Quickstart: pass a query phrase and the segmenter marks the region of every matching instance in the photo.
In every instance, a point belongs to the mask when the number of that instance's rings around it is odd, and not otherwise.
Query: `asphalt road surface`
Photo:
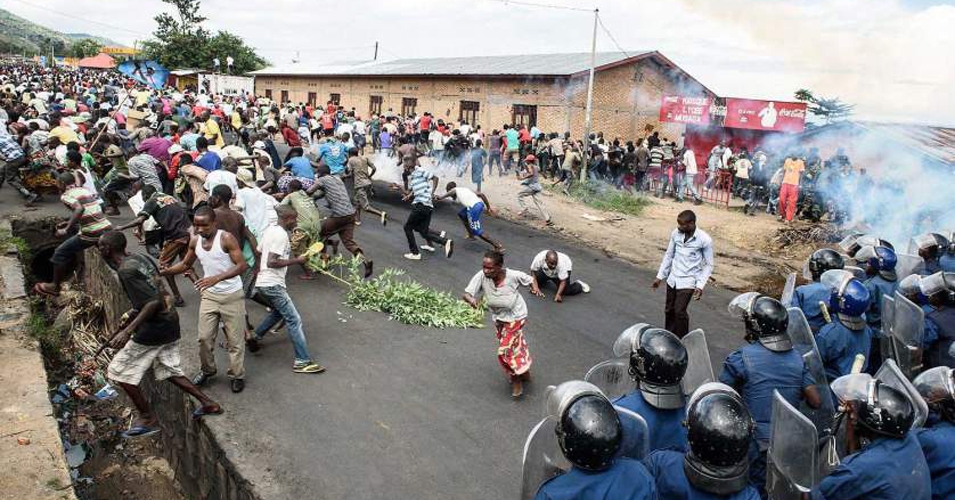
[[[610,356],[612,343],[623,329],[637,322],[663,323],[664,290],[650,290],[655,270],[640,269],[556,235],[494,218],[486,219],[487,232],[507,246],[506,266],[526,271],[537,251],[550,248],[567,253],[574,261],[574,276],[591,284],[592,292],[553,303],[554,287],[545,288],[546,301],[524,294],[530,310],[526,332],[534,362],[532,379],[522,400],[512,400],[508,384],[495,358],[497,344],[490,326],[479,329],[427,329],[390,322],[386,314],[354,310],[343,304],[344,286],[325,278],[302,282],[297,268],[289,269],[289,291],[302,316],[311,354],[329,370],[321,375],[292,373],[292,348],[284,333],[266,338],[262,351],[246,355],[247,387],[242,394],[231,394],[225,374],[228,362],[223,348],[217,350],[220,374],[207,391],[224,405],[225,415],[207,419],[229,457],[266,498],[379,499],[512,499],[518,496],[523,442],[541,416],[546,386],[581,377],[591,366]],[[391,267],[406,269],[409,277],[460,296],[470,277],[479,270],[486,244],[460,239],[464,232],[452,203],[439,204],[431,225],[457,239],[453,258],[425,252],[422,261],[407,261],[401,255],[409,250],[401,227],[409,210],[394,193],[384,192],[374,202],[386,208],[393,220],[385,228],[369,216],[355,235],[378,271]],[[712,359],[718,367],[728,352],[743,342],[742,325],[724,310],[735,293],[708,287],[701,301],[690,304],[691,327],[707,331]],[[183,329],[183,359],[190,376],[197,368],[196,318],[198,298],[181,276],[179,283],[188,304],[180,312]],[[2,191],[4,210],[16,207],[13,190]],[[264,309],[248,302],[254,322],[264,316]],[[47,213],[57,203],[50,199],[40,212]],[[130,220],[127,208],[116,224]],[[633,245],[644,244],[635,235]]]

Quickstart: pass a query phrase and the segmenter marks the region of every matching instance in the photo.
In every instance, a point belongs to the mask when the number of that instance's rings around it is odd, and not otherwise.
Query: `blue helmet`
[[[895,271],[898,261],[897,255],[893,249],[881,246],[865,246],[860,249],[854,257],[859,264],[865,263],[884,278],[891,281],[897,280],[897,275]]]
[[[829,270],[821,277],[820,282],[830,289],[829,307],[831,311],[840,315],[854,318],[861,317],[868,308],[870,301],[870,293],[862,282],[853,277],[852,273],[844,270]]]

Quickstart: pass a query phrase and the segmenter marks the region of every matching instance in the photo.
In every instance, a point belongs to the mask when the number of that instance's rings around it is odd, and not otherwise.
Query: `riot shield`
[[[638,323],[628,328],[621,333],[615,341],[613,347],[613,356],[621,358],[630,356],[633,349],[634,344],[639,337],[639,334],[652,326],[646,323]]]
[[[856,280],[864,281],[868,278],[865,272],[862,268],[855,266],[848,266],[848,265],[844,267],[844,270],[849,271]]]
[[[625,358],[617,358],[607,360],[597,364],[588,371],[583,380],[596,386],[612,401],[627,394],[635,390],[636,386],[635,382],[629,373],[629,359]]]
[[[894,327],[895,307],[895,299],[890,295],[882,295],[881,311],[882,335],[880,339],[880,346],[883,359],[898,359],[898,354],[896,351],[896,342],[893,341],[892,331]]]
[[[821,403],[819,408],[814,409],[804,402],[801,405],[800,411],[809,418],[819,432],[820,438],[830,435],[832,431],[835,412],[835,404],[828,389],[828,383],[823,363],[812,332],[802,311],[796,307],[787,308],[789,316],[788,334],[794,347],[801,355],[820,395]]]
[[[819,452],[816,427],[806,416],[787,402],[778,392],[774,390],[771,426],[770,443],[767,455],[767,477],[766,488],[769,498],[776,500],[801,500],[803,493],[807,493],[817,484],[819,477]]]
[[[851,257],[861,246],[858,242],[859,237],[864,236],[863,233],[852,233],[843,238],[838,244],[838,246],[843,252]]]
[[[920,274],[923,272],[925,264],[923,258],[916,254],[916,255],[899,253],[897,256],[897,262],[895,270],[898,279],[901,280],[908,276],[915,274]]]
[[[533,429],[526,440],[524,447],[522,465],[521,500],[532,500],[543,483],[552,478],[569,470],[571,465],[564,456],[559,446],[556,433],[557,423],[557,417],[552,416],[542,419]]]
[[[905,377],[909,379],[913,378],[921,371],[922,367],[924,328],[924,311],[917,305],[898,292],[895,293],[891,333],[891,341],[894,345],[895,360]]]
[[[796,283],[796,278],[797,276],[795,272],[788,274],[780,299],[780,302],[786,307],[792,306],[793,299]]]
[[[906,394],[912,403],[915,411],[915,420],[912,428],[921,427],[927,419],[928,413],[928,408],[927,404],[914,386],[899,368],[899,366],[892,360],[885,360],[882,366],[877,372],[875,378],[883,383],[900,391]]]
[[[714,374],[704,331],[701,329],[696,329],[685,336],[682,341],[687,351],[688,357],[688,365],[687,370],[681,382],[683,393],[688,396],[705,383],[717,381]]]
[[[545,392],[545,396],[543,417],[554,416],[559,416],[565,407],[581,396],[591,394],[604,396],[601,390],[593,384],[579,380],[572,380],[561,383],[557,386],[548,386]]]
[[[636,413],[628,409],[615,405],[614,407],[618,413],[623,431],[623,441],[617,455],[619,457],[624,457],[636,460],[643,460],[649,452],[649,432],[647,424],[643,417]]]

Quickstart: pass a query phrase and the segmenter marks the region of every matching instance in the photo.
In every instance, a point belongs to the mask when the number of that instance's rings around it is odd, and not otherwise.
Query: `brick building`
[[[557,54],[416,59],[321,66],[297,64],[254,71],[256,95],[282,102],[323,104],[331,100],[366,117],[374,113],[385,113],[389,110],[404,115],[431,112],[436,118],[480,124],[484,129],[499,128],[504,124],[536,125],[545,132],[571,132],[576,138],[583,135],[590,53]],[[663,94],[716,97],[712,92],[657,51],[629,55],[617,52],[597,54],[593,106],[593,131],[603,131],[607,139],[617,137],[626,140],[647,135],[648,131],[659,130],[662,136],[678,139],[684,130],[684,124],[659,122],[660,103]]]

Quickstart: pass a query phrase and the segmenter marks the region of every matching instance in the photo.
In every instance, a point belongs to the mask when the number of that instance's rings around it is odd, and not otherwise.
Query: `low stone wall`
[[[198,498],[206,500],[260,500],[251,484],[243,479],[232,462],[223,451],[214,432],[202,422],[194,422],[190,414],[197,405],[172,384],[156,382],[149,376],[141,383],[145,394],[161,422],[164,455],[173,468],[187,498]],[[88,249],[85,254],[83,281],[85,291],[96,300],[102,301],[108,316],[107,320],[113,332],[119,318],[130,306],[114,271],[108,267],[95,249]]]

